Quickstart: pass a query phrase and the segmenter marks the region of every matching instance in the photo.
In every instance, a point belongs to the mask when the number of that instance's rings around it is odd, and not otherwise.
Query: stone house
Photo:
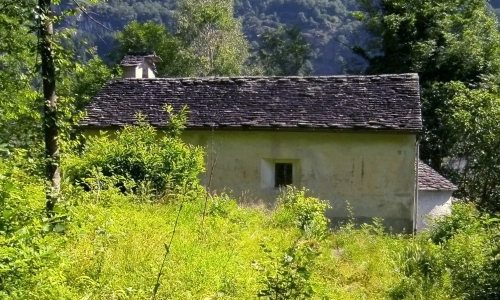
[[[135,114],[141,112],[153,126],[162,127],[168,119],[163,108],[168,104],[176,110],[187,105],[191,113],[183,137],[185,141],[206,147],[206,168],[211,174],[201,179],[206,184],[210,176],[210,190],[230,190],[234,196],[272,204],[281,186],[290,184],[307,187],[315,196],[330,201],[333,207],[327,214],[334,222],[341,221],[347,217],[346,203],[349,203],[357,220],[366,221],[374,217],[381,217],[394,231],[410,231],[416,228],[418,183],[417,179],[418,135],[422,128],[418,75],[414,74],[359,76],[262,77],[180,78],[153,78],[150,71],[137,71],[137,67],[129,63],[123,66],[126,78],[110,80],[87,107],[87,115],[79,125],[88,132],[99,130],[114,130],[136,122]],[[148,59],[135,59],[140,68],[150,65]]]

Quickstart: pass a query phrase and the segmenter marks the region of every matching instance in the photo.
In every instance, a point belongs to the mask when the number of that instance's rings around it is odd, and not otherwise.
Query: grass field
[[[281,225],[274,212],[260,208],[238,207],[232,199],[220,197],[209,200],[206,218],[203,222],[203,199],[184,202],[169,254],[166,260],[158,291],[158,299],[249,299],[256,298],[266,278],[263,268],[272,269],[301,234],[297,227]],[[67,233],[68,239],[63,252],[67,264],[61,264],[70,290],[78,299],[143,299],[151,296],[165,251],[165,245],[171,238],[180,202],[168,204],[141,204],[123,203],[109,206],[87,205],[76,208],[73,224]],[[319,255],[315,260],[310,279],[314,293],[314,298],[379,299],[387,296],[387,291],[400,279],[396,266],[397,250],[410,241],[406,237],[373,233],[377,228],[368,226],[361,230],[345,229],[330,234],[319,242]]]

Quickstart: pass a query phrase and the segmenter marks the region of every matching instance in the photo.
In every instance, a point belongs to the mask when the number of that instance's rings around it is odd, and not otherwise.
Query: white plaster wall
[[[123,77],[126,78],[155,78],[155,75],[152,68],[146,63],[142,63],[137,66],[132,66],[122,67],[123,73]],[[146,70],[146,77],[143,76],[143,72],[145,68]]]
[[[428,227],[430,219],[441,216],[445,215],[449,215],[451,213],[452,197],[452,191],[439,191],[419,190],[418,196],[417,215],[417,225],[416,223],[417,230],[422,230]]]

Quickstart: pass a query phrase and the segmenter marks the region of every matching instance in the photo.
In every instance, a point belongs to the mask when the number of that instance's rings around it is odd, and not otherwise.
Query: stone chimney
[[[146,53],[144,52],[128,53],[122,60],[120,64],[122,68],[123,72],[123,78],[155,78],[156,70],[155,63],[163,61],[153,52]]]

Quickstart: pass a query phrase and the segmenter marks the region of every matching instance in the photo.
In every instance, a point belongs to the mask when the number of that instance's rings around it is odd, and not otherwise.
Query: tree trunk
[[[59,152],[58,137],[57,112],[56,77],[53,49],[53,27],[51,7],[51,0],[38,0],[39,10],[38,16],[39,24],[39,42],[38,49],[41,59],[41,70],[44,100],[44,115],[43,117],[44,127],[46,166],[46,178],[50,183],[50,187],[46,193],[46,208],[48,216],[52,216],[54,207],[59,200],[60,186]]]

